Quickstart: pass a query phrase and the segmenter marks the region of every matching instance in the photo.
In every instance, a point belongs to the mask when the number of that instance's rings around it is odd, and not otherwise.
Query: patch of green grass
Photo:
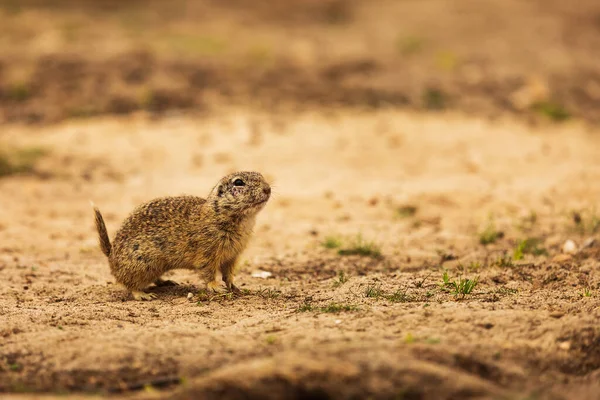
[[[416,206],[410,205],[406,205],[398,207],[397,211],[397,215],[402,218],[407,218],[412,217],[416,214],[418,209]]]
[[[480,244],[485,245],[491,244],[504,237],[504,232],[497,230],[493,221],[489,221],[485,229],[479,233],[479,240]]]
[[[331,313],[350,312],[359,311],[359,308],[357,306],[353,305],[345,304],[331,303],[324,307],[321,307],[319,310],[324,313]]]
[[[460,296],[464,297],[466,295],[471,294],[475,287],[477,286],[479,277],[477,277],[474,279],[463,278],[459,276],[458,281],[450,280],[450,278],[447,271],[445,271],[442,277],[442,284],[439,286],[443,289],[456,296]]]
[[[422,103],[424,108],[428,110],[437,111],[447,108],[448,100],[447,96],[441,89],[429,88],[423,92],[422,99]]]
[[[183,53],[187,55],[215,55],[222,54],[227,49],[228,45],[224,39],[211,36],[184,34],[173,34],[169,35],[165,35],[163,39],[168,49],[179,53]]]
[[[581,235],[592,235],[600,232],[600,216],[597,214],[595,209],[590,209],[592,210],[576,211],[572,212],[572,221],[574,225],[574,231]]]
[[[35,166],[39,159],[46,155],[48,152],[44,149],[37,147],[30,147],[26,148],[13,149],[9,151],[0,150],[0,177],[18,174],[30,173],[34,171]]]
[[[437,54],[436,59],[436,63],[437,67],[443,70],[450,71],[454,70],[458,65],[459,61],[458,56],[454,53],[449,51],[445,51]]]
[[[333,249],[340,248],[342,245],[342,241],[339,237],[335,236],[327,236],[324,240],[322,244],[325,248],[329,249]]]
[[[13,83],[9,84],[6,90],[6,94],[7,98],[16,102],[22,102],[30,98],[32,93],[29,84],[21,81],[13,82]]]
[[[514,265],[512,260],[510,256],[504,255],[503,255],[496,260],[495,264],[500,267],[513,267]]]
[[[547,250],[541,246],[541,240],[537,238],[529,238],[519,242],[513,253],[513,259],[518,260],[522,260],[525,254],[531,254],[535,256],[544,255],[548,254]]]
[[[348,278],[343,270],[338,273],[338,278],[334,283],[334,287],[338,287],[342,285],[348,281]]]
[[[259,289],[256,293],[258,296],[264,298],[269,299],[273,299],[277,298],[281,295],[281,291],[269,288],[264,288],[266,289]]]
[[[505,295],[513,295],[518,293],[518,289],[506,288],[507,287],[502,287],[497,289],[496,289],[495,293]]]
[[[363,239],[361,235],[359,235],[345,247],[339,250],[338,249],[338,254],[344,256],[353,255],[357,255],[365,257],[380,258],[381,254],[380,246],[372,241],[368,241]]]
[[[408,295],[406,290],[403,291],[399,289],[389,295],[386,295],[385,298],[389,301],[395,303],[404,303],[416,301],[414,297],[410,295]]]
[[[306,301],[298,308],[299,313],[300,312],[309,312],[314,310],[314,308],[312,304],[310,302]]]
[[[562,105],[558,103],[549,100],[533,104],[532,108],[534,111],[546,117],[555,122],[562,122],[570,118],[571,116],[568,110]]]
[[[592,297],[593,294],[591,289],[586,287],[583,291],[582,293],[582,297]]]
[[[268,335],[266,338],[266,343],[270,345],[276,344],[277,340],[276,336],[272,335]]]
[[[22,365],[21,365],[17,363],[12,363],[8,365],[8,366],[11,371],[20,371],[22,369]]]
[[[365,291],[365,297],[370,298],[381,298],[384,294],[384,292],[380,287],[372,285],[368,285]]]
[[[424,45],[424,39],[414,36],[409,36],[407,37],[402,37],[397,40],[396,46],[400,54],[407,56],[419,53],[423,49]]]

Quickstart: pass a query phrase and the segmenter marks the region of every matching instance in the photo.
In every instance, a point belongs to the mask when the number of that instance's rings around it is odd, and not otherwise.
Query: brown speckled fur
[[[238,291],[233,282],[236,260],[245,248],[252,233],[256,214],[263,208],[270,196],[271,188],[260,173],[253,172],[237,172],[222,178],[206,199],[193,196],[168,197],[156,199],[137,207],[123,223],[111,246],[100,210],[94,208],[101,250],[108,258],[111,271],[117,281],[131,291],[136,299],[149,299],[154,297],[141,291],[152,283],[162,283],[161,276],[171,269],[198,269],[210,288],[217,290],[216,274],[219,270],[228,289]]]

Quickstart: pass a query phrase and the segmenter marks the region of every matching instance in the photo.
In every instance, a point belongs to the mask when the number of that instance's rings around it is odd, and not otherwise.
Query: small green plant
[[[456,296],[460,296],[464,297],[466,295],[471,294],[475,287],[477,286],[479,278],[471,279],[459,277],[457,281],[451,280],[447,272],[448,271],[444,271],[442,278],[442,284],[440,285],[441,289],[445,290]]]
[[[313,311],[314,308],[310,302],[306,301],[298,308],[299,313],[300,312],[308,312]]]
[[[505,287],[501,287],[496,290],[495,293],[505,295],[513,295],[518,293],[518,289],[507,288]]]
[[[403,291],[399,289],[393,293],[389,295],[386,295],[385,298],[391,302],[396,303],[403,303],[415,301],[414,297],[410,295],[408,295],[406,290]]]
[[[348,281],[348,278],[343,270],[338,273],[338,278],[334,283],[334,287],[338,287],[342,285]]]
[[[417,207],[412,205],[403,205],[405,206],[400,206],[397,210],[398,217],[405,218],[413,217],[417,212]]]
[[[8,86],[6,95],[10,99],[17,102],[22,102],[28,99],[31,95],[31,91],[29,87],[26,83],[22,82],[16,82]]]
[[[422,50],[424,45],[424,41],[420,38],[415,36],[408,36],[410,37],[405,37],[398,39],[397,44],[397,49],[401,54],[406,56],[418,53]]]
[[[504,237],[504,233],[497,230],[492,220],[487,225],[485,229],[479,233],[479,240],[480,244],[485,245],[491,244]]]
[[[478,283],[478,279],[480,278],[476,277],[474,280],[468,279],[463,279],[459,276],[459,281],[455,283],[455,290],[453,294],[458,295],[463,295],[471,294],[473,290],[476,286]]]
[[[583,291],[582,293],[582,297],[592,297],[592,292],[590,288],[586,287]]]
[[[429,88],[424,91],[422,97],[423,107],[428,110],[432,110],[436,111],[438,110],[442,110],[447,107],[448,100],[446,95],[443,91],[439,89]]]
[[[541,240],[537,238],[529,238],[519,242],[513,253],[513,260],[522,260],[525,254],[531,254],[535,256],[544,255],[548,254],[547,250],[541,246]]]
[[[357,255],[365,257],[380,258],[381,254],[380,247],[375,242],[369,241],[364,240],[361,235],[358,235],[353,241],[349,243],[347,247],[338,250],[338,254],[343,256],[352,255]]]
[[[572,116],[570,114],[564,106],[558,103],[550,101],[544,101],[535,104],[531,107],[534,111],[546,117],[555,122],[561,122],[567,120]]]
[[[334,303],[330,303],[329,305],[320,308],[320,311],[326,313],[330,313],[349,312],[358,311],[359,309],[357,306],[353,305],[349,305]]]
[[[47,151],[38,147],[30,147],[28,148],[13,149],[7,152],[3,151],[0,151],[0,177],[12,175],[16,174],[29,173],[33,172],[36,164],[40,158],[47,154]]]
[[[372,285],[370,285],[366,288],[365,293],[365,297],[370,298],[380,298],[384,296],[384,292],[380,287]]]
[[[495,264],[500,267],[513,267],[514,265],[510,256],[504,255],[503,255],[496,260]]]
[[[260,289],[255,293],[260,297],[270,299],[274,299],[279,297],[281,295],[281,291],[269,288],[264,288],[266,289]]]
[[[436,58],[436,63],[438,67],[443,70],[450,71],[454,70],[457,66],[459,62],[457,55],[452,52],[448,51],[444,51],[439,53]]]
[[[20,364],[16,363],[11,363],[13,364],[9,364],[9,369],[12,371],[19,371],[23,368],[22,367]]]
[[[270,335],[266,337],[266,343],[270,345],[276,344],[277,340],[276,336],[272,335]]]
[[[329,236],[327,237],[326,237],[322,244],[325,248],[330,249],[334,249],[338,248],[342,246],[342,242],[340,238],[333,236]]]

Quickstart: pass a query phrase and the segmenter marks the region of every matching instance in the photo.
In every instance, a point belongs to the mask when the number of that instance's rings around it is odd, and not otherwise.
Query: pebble
[[[193,298],[193,293],[189,292],[187,295],[187,299],[190,300]]]
[[[272,276],[272,273],[267,271],[257,270],[253,272],[252,272],[251,276],[257,278],[266,279]]]
[[[568,254],[575,254],[577,251],[577,246],[574,241],[569,239],[563,245],[562,249],[563,253]]]

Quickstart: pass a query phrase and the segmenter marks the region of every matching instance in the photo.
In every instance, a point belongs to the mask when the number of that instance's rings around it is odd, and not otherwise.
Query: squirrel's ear
[[[224,189],[222,184],[219,184],[217,190],[217,195],[218,197],[222,197],[223,193],[224,193]]]

